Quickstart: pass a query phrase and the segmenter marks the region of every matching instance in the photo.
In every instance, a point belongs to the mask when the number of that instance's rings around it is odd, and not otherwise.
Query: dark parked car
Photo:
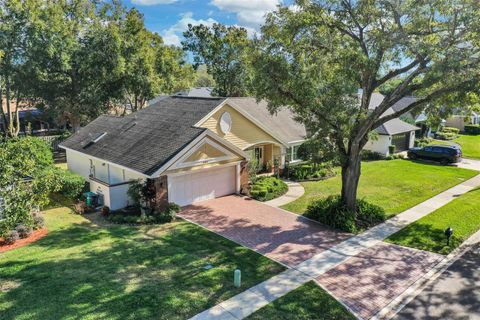
[[[425,159],[430,160],[437,161],[443,164],[456,163],[461,161],[462,157],[462,153],[461,148],[456,146],[436,145],[426,146],[422,148],[413,148],[409,149],[407,154],[410,159]]]

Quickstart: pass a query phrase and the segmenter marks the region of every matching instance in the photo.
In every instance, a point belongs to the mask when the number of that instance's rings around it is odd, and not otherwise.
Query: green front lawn
[[[462,149],[463,157],[473,159],[480,159],[480,135],[464,135],[460,134],[458,138],[450,141],[438,140],[434,140],[433,144],[444,144],[449,145],[454,142],[460,145]]]
[[[182,221],[165,225],[136,227],[118,225],[107,227],[101,227],[93,224],[82,216],[71,214],[69,209],[61,207],[47,210],[45,216],[49,232],[48,236],[30,245],[0,254],[0,319],[186,319],[284,270],[282,266],[262,256],[192,224]],[[233,270],[238,267],[242,270],[242,287],[238,289],[233,286]],[[214,267],[208,270],[203,267],[210,265]]]
[[[280,320],[299,319],[319,319],[335,319],[340,320],[356,318],[348,311],[343,306],[320,287],[312,281],[310,281],[295,290],[276,300],[254,313],[246,319],[253,320],[276,319]]]
[[[419,163],[403,160],[393,160],[389,161],[362,162],[362,173],[359,188],[359,197],[384,208],[388,216],[393,216],[428,199],[437,194],[476,175],[476,171],[437,165]],[[339,173],[336,177],[321,181],[301,183],[305,189],[305,194],[297,200],[283,206],[282,208],[302,215],[312,200],[326,197],[333,194],[340,194],[341,188],[341,177]]]
[[[480,229],[480,188],[463,195],[432,213],[422,218],[389,237],[387,241],[396,244],[443,254],[447,254],[464,242],[467,238]],[[453,228],[454,232],[449,247],[447,246],[444,230],[450,226]]]

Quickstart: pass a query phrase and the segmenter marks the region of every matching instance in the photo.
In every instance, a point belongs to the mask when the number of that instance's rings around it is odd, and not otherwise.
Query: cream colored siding
[[[204,122],[201,126],[209,129],[219,136],[232,143],[243,150],[251,145],[268,142],[280,143],[270,135],[230,106],[226,105]],[[232,119],[232,126],[230,132],[225,135],[220,129],[219,122],[221,115],[225,112],[229,112]]]
[[[459,129],[460,131],[464,131],[465,127],[465,120],[463,116],[452,116],[445,121],[445,126],[448,127],[453,127]]]

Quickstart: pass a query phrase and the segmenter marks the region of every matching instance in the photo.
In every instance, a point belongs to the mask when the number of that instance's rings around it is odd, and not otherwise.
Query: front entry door
[[[255,158],[258,162],[259,165],[263,165],[264,149],[264,147],[262,146],[260,147],[255,147],[254,150],[254,154]]]

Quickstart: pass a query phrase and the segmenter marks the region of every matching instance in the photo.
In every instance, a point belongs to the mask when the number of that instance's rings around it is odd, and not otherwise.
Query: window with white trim
[[[286,160],[290,162],[292,162],[301,161],[301,160],[298,155],[298,150],[300,146],[301,145],[296,145],[286,149]]]

